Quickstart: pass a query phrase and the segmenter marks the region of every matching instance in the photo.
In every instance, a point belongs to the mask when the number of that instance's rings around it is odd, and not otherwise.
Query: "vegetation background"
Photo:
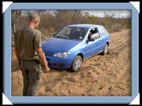
[[[39,30],[41,31],[42,35],[42,40],[44,40],[52,36],[64,27],[71,24],[95,24],[102,25],[106,28],[109,33],[116,32],[118,32],[122,30],[123,29],[127,28],[131,28],[131,18],[114,18],[115,14],[116,13],[108,14],[107,12],[105,13],[103,18],[94,16],[95,15],[89,15],[89,13],[81,14],[83,13],[79,10],[55,10],[53,15],[53,12],[50,12],[46,10],[32,10],[34,11],[28,10],[12,10],[11,16],[12,18],[12,22],[16,23],[15,24],[15,28],[18,29],[25,26],[26,25],[27,15],[32,12],[34,12],[38,13],[41,19],[38,29]],[[14,39],[13,32],[11,32],[12,34],[12,42]]]

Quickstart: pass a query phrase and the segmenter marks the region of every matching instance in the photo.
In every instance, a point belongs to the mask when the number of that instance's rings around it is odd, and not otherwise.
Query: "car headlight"
[[[69,54],[70,56],[70,52],[58,52],[54,54],[54,58],[55,57],[63,58],[68,56]]]

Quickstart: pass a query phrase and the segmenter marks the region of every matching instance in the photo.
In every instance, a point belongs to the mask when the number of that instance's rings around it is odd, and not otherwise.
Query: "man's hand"
[[[42,64],[46,73],[49,72],[50,69],[49,68],[47,64],[46,58],[41,48],[39,47],[40,48],[35,48],[35,50],[37,53],[39,60]]]
[[[50,71],[50,68],[48,66],[44,68],[45,72],[46,73]]]
[[[21,60],[19,60],[18,63],[19,66],[21,66]]]
[[[15,53],[18,61],[18,65],[21,65],[21,59],[20,59],[18,47],[15,46]]]

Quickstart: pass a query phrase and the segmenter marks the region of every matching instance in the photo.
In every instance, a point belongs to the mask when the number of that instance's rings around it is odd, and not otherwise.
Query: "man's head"
[[[40,18],[38,14],[36,13],[31,13],[30,15],[29,13],[28,20],[28,24],[32,25],[34,28],[37,28],[39,24],[40,20]]]

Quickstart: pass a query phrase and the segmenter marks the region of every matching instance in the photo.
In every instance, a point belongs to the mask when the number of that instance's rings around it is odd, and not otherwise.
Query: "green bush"
[[[131,28],[131,19],[119,18],[114,18],[110,16],[108,17],[99,18],[94,16],[87,16],[85,20],[85,24],[92,24],[103,25],[108,31],[108,32],[112,33],[110,32],[118,32],[122,30],[120,29],[127,28]]]
[[[91,16],[88,14],[84,15],[78,10],[59,10],[54,13],[54,15],[50,13],[47,13],[46,10],[35,10],[36,13],[38,13],[41,19],[38,29],[39,30],[40,30],[45,37],[50,37],[52,36],[64,27],[68,25],[75,24],[93,24],[102,25],[107,29],[109,33],[113,32],[117,32],[121,30],[122,29],[127,28],[131,28],[131,19],[121,18],[113,18],[113,15],[106,15],[105,17],[101,18],[99,18],[95,16]],[[27,14],[31,12],[28,10],[12,10],[12,22],[16,21],[15,22],[15,26],[17,30],[18,29],[24,26],[25,26],[26,22],[26,15],[22,15],[24,14],[22,13]]]

